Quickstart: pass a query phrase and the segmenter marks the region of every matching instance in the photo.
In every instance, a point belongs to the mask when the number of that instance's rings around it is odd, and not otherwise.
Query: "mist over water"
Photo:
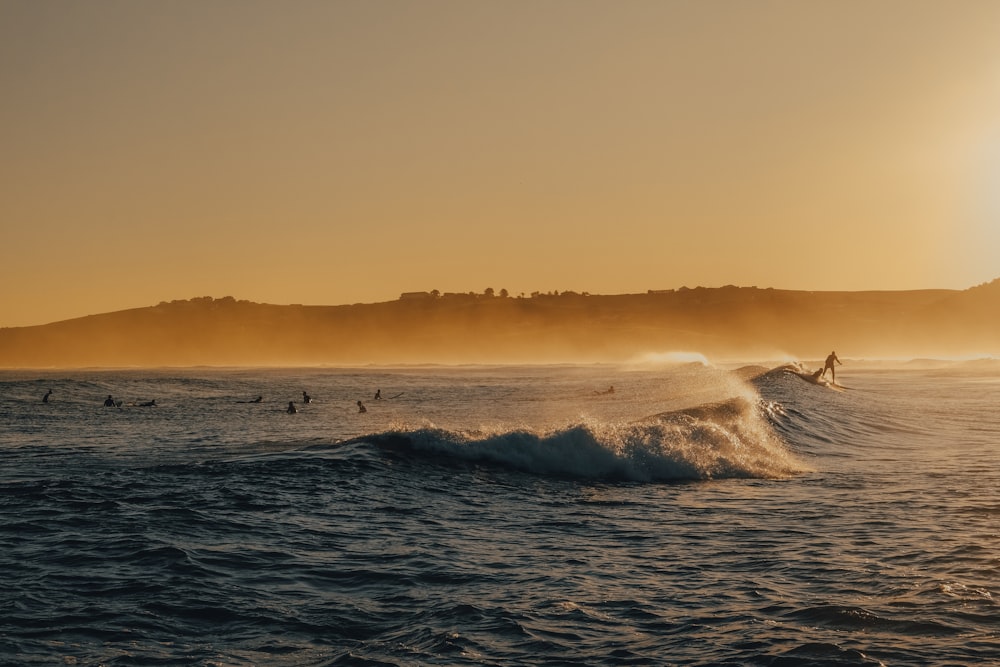
[[[659,355],[621,365],[2,373],[0,379],[0,569],[6,574],[0,621],[0,662],[13,665],[62,663],[123,665],[546,664],[983,664],[1000,653],[996,550],[1000,512],[1000,386],[994,362],[843,365],[836,376],[849,389],[839,393],[767,367],[723,369],[696,355]],[[122,407],[101,407],[109,393]]]

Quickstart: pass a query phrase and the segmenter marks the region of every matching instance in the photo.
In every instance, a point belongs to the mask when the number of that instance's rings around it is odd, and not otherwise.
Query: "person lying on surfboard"
[[[842,364],[842,363],[837,356],[835,351],[832,351],[825,361],[825,365],[820,376],[825,377],[825,373],[828,368],[831,372],[832,378],[832,382],[836,384],[835,375],[835,368],[834,363],[838,364]]]

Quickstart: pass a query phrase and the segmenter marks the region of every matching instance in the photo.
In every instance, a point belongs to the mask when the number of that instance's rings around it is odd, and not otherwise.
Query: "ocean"
[[[851,362],[837,368],[844,392],[812,384],[776,365],[720,367],[697,358],[651,357],[634,364],[571,366],[0,371],[0,665],[527,665],[1000,665],[1000,365],[996,362]]]

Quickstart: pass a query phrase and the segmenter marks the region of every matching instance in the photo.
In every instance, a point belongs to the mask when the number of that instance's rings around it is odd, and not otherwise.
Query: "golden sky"
[[[112,1],[0,0],[0,326],[20,326],[204,295],[276,303],[335,304],[392,300],[411,290],[626,293],[679,287],[735,285],[820,290],[963,288],[1000,277],[1000,4],[995,0],[814,0],[481,0]]]

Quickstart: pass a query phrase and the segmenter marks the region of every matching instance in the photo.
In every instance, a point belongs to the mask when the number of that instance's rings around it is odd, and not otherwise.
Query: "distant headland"
[[[0,368],[314,365],[620,362],[647,354],[682,350],[722,359],[820,358],[835,348],[842,357],[887,358],[1000,354],[1000,283],[999,279],[964,290],[818,292],[735,286],[654,290],[641,294],[605,295],[571,292],[510,295],[504,290],[473,293],[408,292],[389,302],[331,306],[274,305],[224,298],[202,297],[35,326],[0,329]]]

